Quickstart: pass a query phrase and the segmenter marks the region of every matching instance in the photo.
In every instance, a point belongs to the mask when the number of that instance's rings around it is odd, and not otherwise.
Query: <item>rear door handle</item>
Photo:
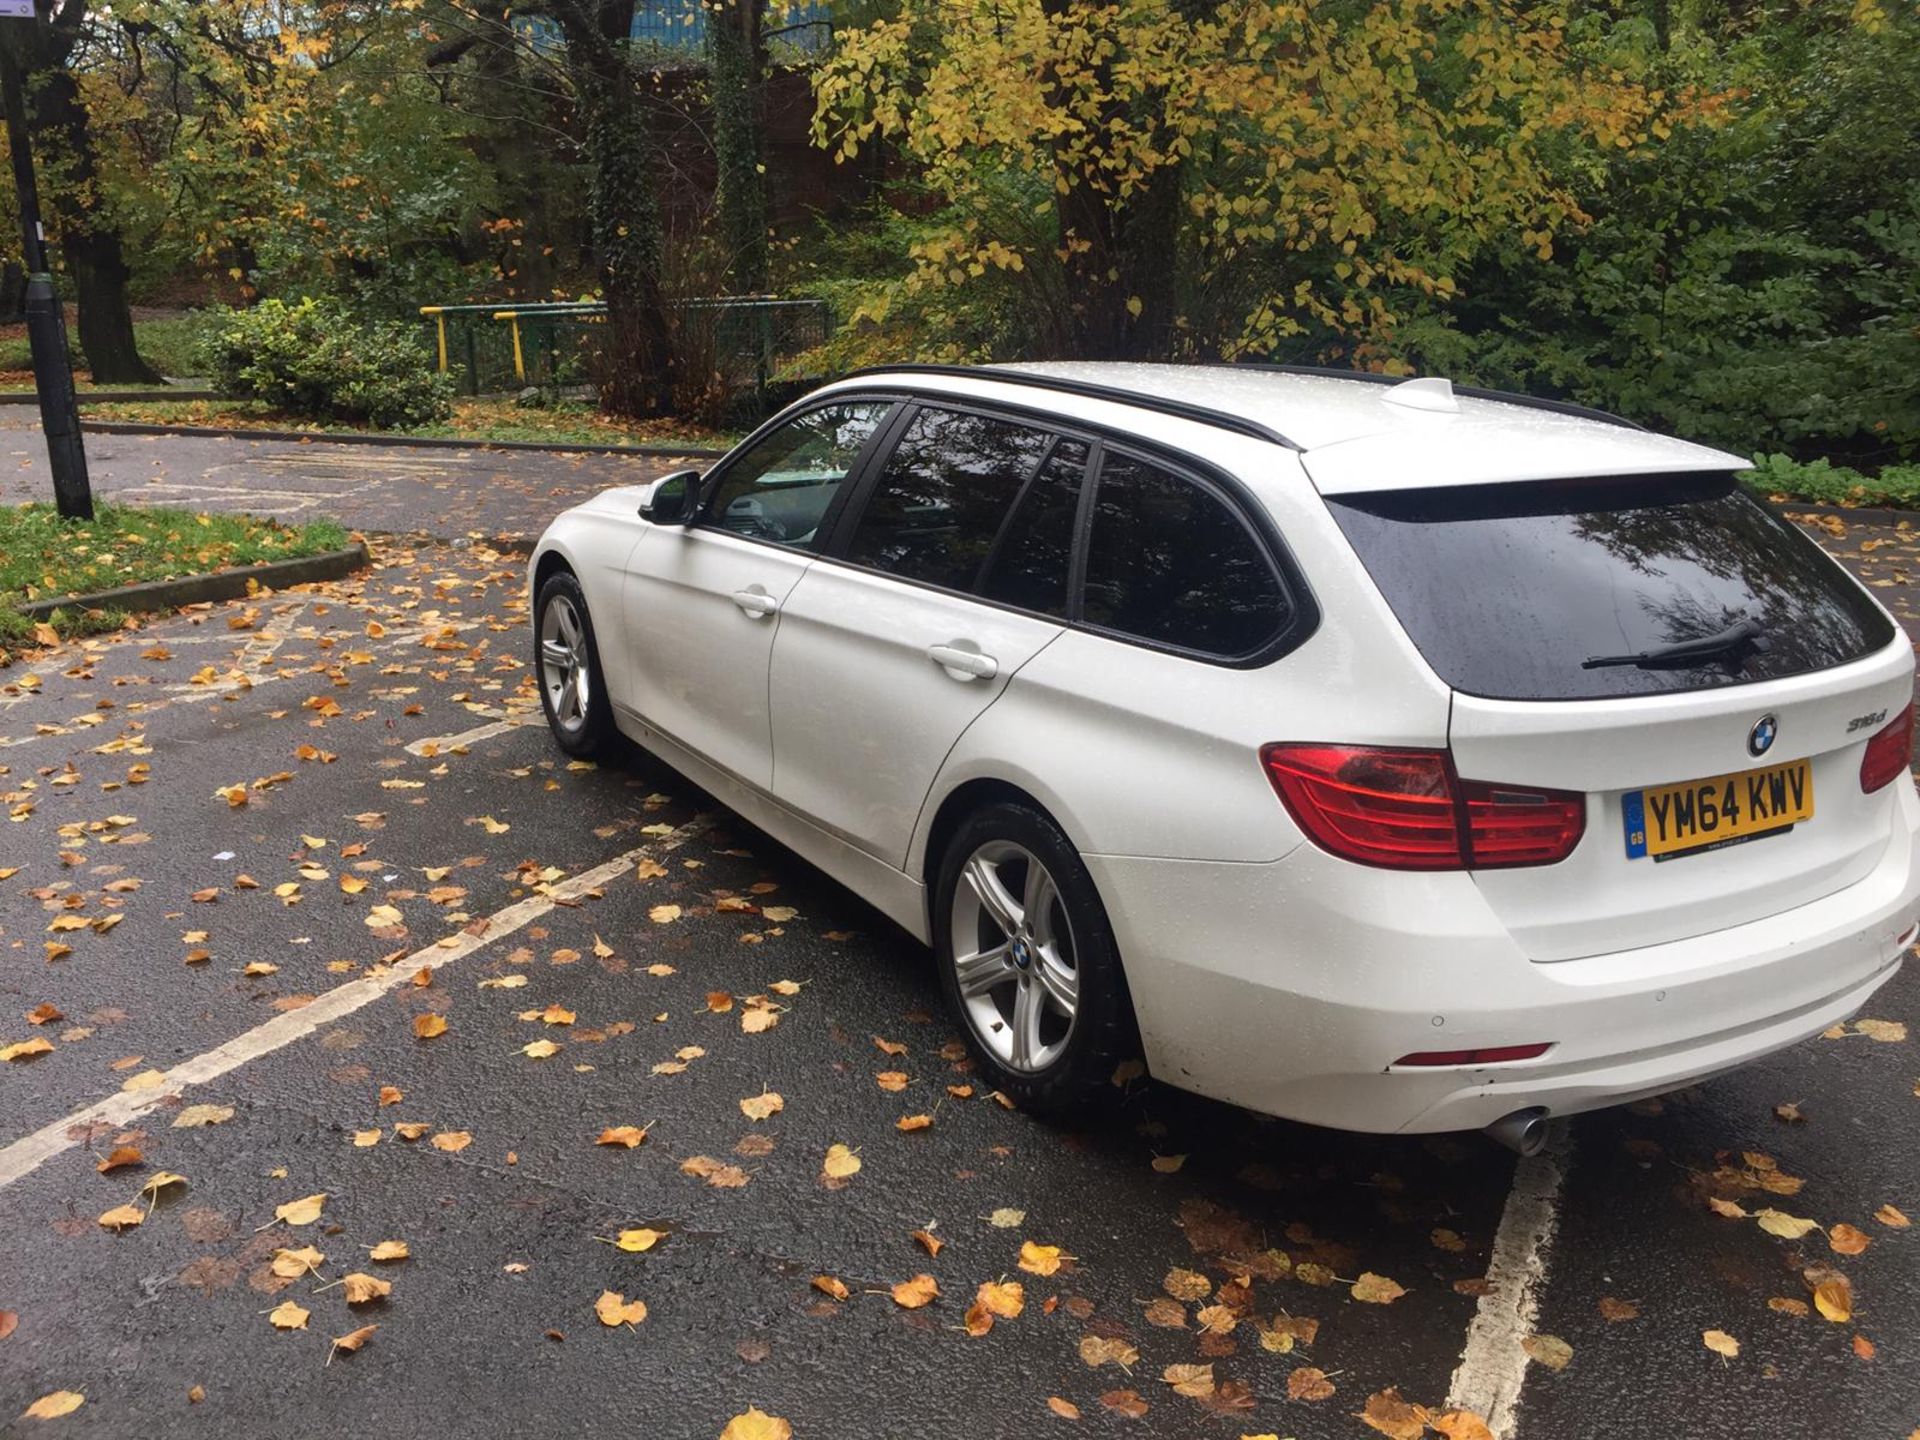
[[[760,589],[746,589],[733,592],[731,598],[736,605],[749,616],[755,618],[763,618],[773,614],[779,609],[779,601],[773,596]]]
[[[928,656],[943,667],[950,676],[958,680],[991,679],[998,673],[997,661],[990,656],[949,644],[936,644],[928,648]]]

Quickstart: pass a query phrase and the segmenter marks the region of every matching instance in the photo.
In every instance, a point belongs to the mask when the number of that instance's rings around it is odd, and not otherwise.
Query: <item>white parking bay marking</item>
[[[417,756],[439,755],[463,746],[467,746],[525,727],[545,727],[544,718],[538,714],[521,717],[512,717],[495,721],[455,734],[423,738],[410,743],[405,748],[408,753]]]
[[[1532,1333],[1557,1223],[1560,1198],[1573,1147],[1567,1120],[1553,1121],[1547,1143],[1535,1156],[1520,1158],[1493,1245],[1487,1275],[1490,1291],[1480,1298],[1461,1358],[1449,1385],[1448,1407],[1477,1412],[1500,1440],[1511,1440],[1529,1358],[1521,1344]]]
[[[641,859],[672,851],[708,826],[706,817],[697,816],[661,839],[632,849],[488,916],[483,931],[471,927],[456,933],[450,946],[436,943],[418,949],[379,973],[365,975],[328,991],[304,1007],[283,1014],[167,1071],[161,1084],[138,1092],[120,1092],[52,1123],[0,1149],[0,1189],[18,1181],[55,1156],[87,1140],[93,1125],[122,1126],[193,1086],[204,1084],[310,1035],[410,983],[419,969],[438,969],[510,935],[561,905],[569,904],[632,871]]]

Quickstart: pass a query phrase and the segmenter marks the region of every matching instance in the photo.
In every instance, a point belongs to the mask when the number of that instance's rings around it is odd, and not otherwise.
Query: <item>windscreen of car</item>
[[[1890,643],[1895,627],[1859,586],[1802,531],[1741,490],[1728,473],[1693,476],[1616,478],[1346,494],[1328,498],[1329,509],[1422,655],[1448,685],[1476,696],[1511,699],[1583,699],[1703,689],[1809,673],[1860,658]]]

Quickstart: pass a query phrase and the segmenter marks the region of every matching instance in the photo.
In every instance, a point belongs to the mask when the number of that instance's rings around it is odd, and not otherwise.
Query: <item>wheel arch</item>
[[[550,546],[541,550],[534,559],[531,577],[531,587],[532,597],[537,598],[540,589],[554,573],[562,571],[574,574],[578,580],[578,572],[567,555],[558,547]]]
[[[1034,810],[1056,826],[1078,852],[1084,847],[1072,824],[1036,788],[996,775],[983,774],[969,777],[952,786],[939,801],[924,828],[911,871],[922,881],[923,909],[929,940],[933,936],[939,868],[952,838],[969,815],[994,803],[1015,803]]]

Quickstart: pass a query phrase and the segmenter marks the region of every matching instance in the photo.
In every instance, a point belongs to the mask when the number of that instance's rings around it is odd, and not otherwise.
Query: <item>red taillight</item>
[[[1585,822],[1585,797],[1575,793],[1457,779],[1446,751],[1311,744],[1270,744],[1261,750],[1262,763],[1277,793],[1308,836],[1330,853],[1361,863],[1392,869],[1437,870],[1550,864],[1566,857],[1580,840]]]
[[[1446,1051],[1417,1052],[1404,1056],[1392,1063],[1397,1066],[1427,1067],[1493,1064],[1538,1058],[1551,1048],[1551,1041],[1535,1044],[1515,1045]]]
[[[1910,702],[1894,720],[1869,740],[1861,764],[1860,781],[1863,792],[1868,793],[1878,790],[1909,770],[1913,742],[1914,708]]]

